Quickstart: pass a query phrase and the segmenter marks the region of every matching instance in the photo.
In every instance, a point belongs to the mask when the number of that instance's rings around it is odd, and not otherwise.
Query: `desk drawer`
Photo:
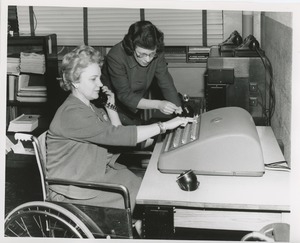
[[[254,231],[258,231],[266,225],[273,223],[283,222],[288,223],[288,212],[263,212],[241,211],[232,211],[210,210],[202,210],[184,209],[180,209],[176,208],[174,216],[174,227],[193,228],[209,229],[230,230]]]

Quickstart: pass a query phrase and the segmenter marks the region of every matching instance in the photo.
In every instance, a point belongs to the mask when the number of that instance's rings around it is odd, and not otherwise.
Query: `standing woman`
[[[142,180],[124,166],[116,162],[119,154],[112,152],[120,146],[132,146],[169,129],[173,129],[181,125],[185,125],[193,119],[178,117],[163,123],[159,123],[143,126],[123,126],[115,109],[115,100],[114,95],[107,87],[103,86],[100,80],[100,63],[101,58],[98,51],[88,46],[81,46],[64,56],[61,69],[62,73],[61,87],[65,90],[71,92],[65,101],[58,109],[51,123],[47,137],[47,178],[53,178],[68,179],[80,181],[115,183],[122,184],[128,188],[130,195],[132,209],[134,208],[136,195]],[[124,204],[121,195],[90,189],[85,189],[73,186],[50,185],[50,200],[69,202],[75,202],[80,204],[93,205],[121,208]],[[100,89],[108,95],[108,101],[104,108],[97,108],[90,102],[98,98]]]
[[[148,21],[138,21],[130,26],[128,32],[121,42],[112,47],[106,57],[102,70],[102,75],[101,79],[104,85],[108,86],[116,94],[116,101],[120,114],[121,121],[124,125],[133,124],[142,124],[140,111],[146,109],[158,109],[163,113],[169,115],[175,113],[180,114],[182,111],[181,106],[181,102],[174,84],[172,77],[168,71],[167,64],[164,55],[164,34],[154,25]],[[155,78],[165,100],[154,100],[145,98],[154,79]]]

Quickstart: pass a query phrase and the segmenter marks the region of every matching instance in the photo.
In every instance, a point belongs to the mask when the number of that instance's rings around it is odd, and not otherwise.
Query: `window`
[[[135,22],[140,20],[140,9],[124,9],[100,8],[88,8],[88,45],[106,46],[110,46],[114,45],[122,40],[124,36],[127,32],[130,25]]]
[[[97,46],[111,46],[122,40],[128,29],[131,24],[141,19],[141,9],[111,8],[87,8],[87,16],[84,15],[84,11],[82,7],[59,7],[33,6],[34,17],[33,15],[34,23],[35,35],[41,35],[53,33],[57,34],[58,45],[78,45],[84,43],[84,38],[87,44]],[[144,18],[154,23],[160,29],[164,32],[165,38],[166,46],[199,46],[206,45],[208,46],[217,44],[223,41],[223,15],[222,11],[214,11],[170,9],[144,9]],[[30,35],[30,15],[28,6],[21,6],[17,8],[18,14],[20,34]]]
[[[198,46],[203,44],[202,37],[202,10],[172,10],[162,9],[164,10],[156,9],[145,9],[145,19],[150,21],[157,26],[160,30],[164,32],[166,46],[178,46],[183,45],[187,46],[192,45],[196,45]]]
[[[57,39],[58,45],[74,45],[76,46],[84,43],[83,34],[83,8],[79,7],[49,7],[33,6],[34,16],[34,21],[35,35],[57,34]],[[29,6],[23,7],[17,7],[19,23],[20,35],[30,35]]]

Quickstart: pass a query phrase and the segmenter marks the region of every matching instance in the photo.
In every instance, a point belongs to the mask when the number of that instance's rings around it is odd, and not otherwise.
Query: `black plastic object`
[[[233,45],[237,46],[241,44],[242,44],[243,40],[241,36],[238,32],[238,31],[234,30],[236,31],[233,31],[230,35],[225,41],[220,44],[220,46]]]
[[[176,181],[181,189],[185,191],[193,191],[197,189],[200,183],[197,179],[197,177],[195,173],[191,170],[188,170],[182,173],[178,176]]]
[[[106,93],[104,93],[102,89],[101,88],[99,92],[99,96],[98,100],[99,98],[99,102],[101,105],[105,105],[107,102],[108,98]]]
[[[97,108],[104,107],[106,104],[108,100],[107,94],[102,91],[104,90],[100,89],[99,93],[99,97],[95,100],[92,101],[92,102]]]
[[[182,95],[180,94],[182,102],[182,110],[183,110],[181,114],[179,115],[182,117],[194,117],[195,113],[193,108],[192,107],[189,103],[189,96],[186,94]]]

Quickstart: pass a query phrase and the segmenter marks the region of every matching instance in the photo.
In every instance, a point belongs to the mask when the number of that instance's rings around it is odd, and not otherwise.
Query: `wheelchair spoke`
[[[41,232],[44,238],[45,237],[46,237],[45,233],[44,233],[42,224],[41,219],[41,218],[39,215],[38,218],[39,219],[38,221],[34,215],[33,218]]]
[[[25,203],[16,208],[6,216],[5,223],[5,237],[47,237],[70,238],[94,238],[93,234],[85,224],[76,215],[62,207],[58,205],[46,202],[36,201],[38,202],[31,202]]]
[[[30,232],[29,232],[27,227],[24,221],[23,217],[21,217],[21,220],[25,228],[26,233],[27,231],[28,236],[30,236],[31,238]]]
[[[6,229],[14,235],[14,236],[19,237],[19,235],[9,227]],[[4,235],[7,236],[7,235],[8,234]]]

